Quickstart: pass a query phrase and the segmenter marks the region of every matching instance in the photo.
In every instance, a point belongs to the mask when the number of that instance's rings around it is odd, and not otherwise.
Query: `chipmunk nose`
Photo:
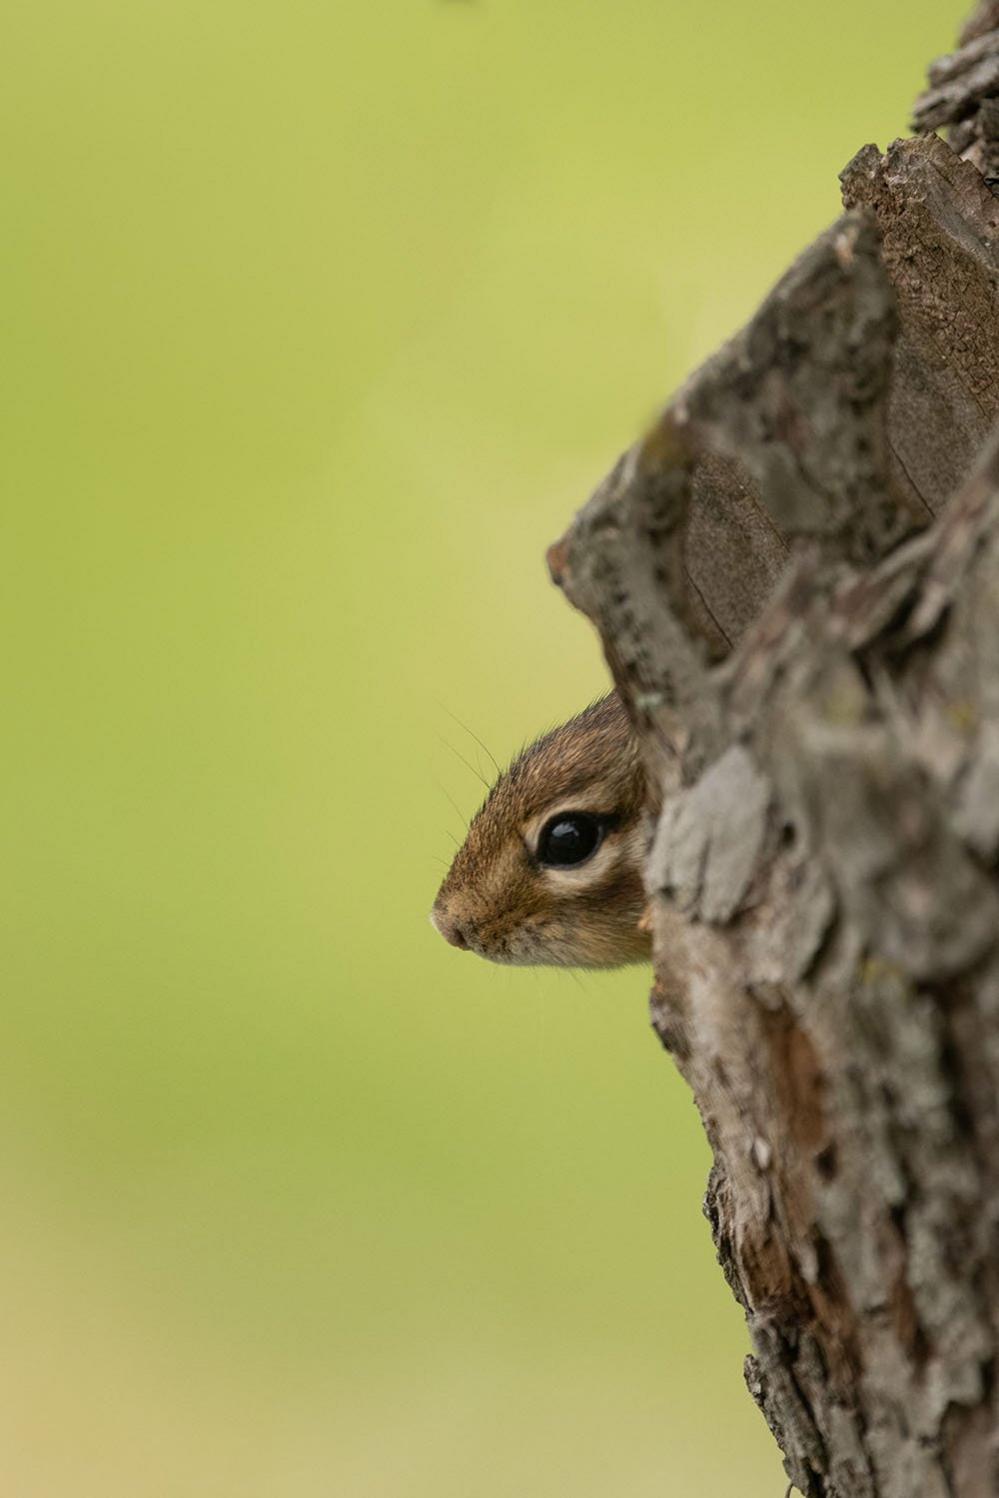
[[[430,919],[431,923],[439,933],[450,944],[459,949],[468,949],[469,943],[459,923],[435,908],[430,912]]]

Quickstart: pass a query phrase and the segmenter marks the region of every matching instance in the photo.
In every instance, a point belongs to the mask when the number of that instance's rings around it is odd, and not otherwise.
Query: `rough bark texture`
[[[932,135],[859,151],[842,174],[846,213],[791,268],[747,327],[688,381],[644,440],[624,456],[549,556],[554,577],[596,624],[664,802],[646,870],[656,953],[653,1023],[696,1095],[715,1157],[706,1203],[723,1271],[746,1314],[754,1350],[745,1372],[800,1491],[834,1498],[980,1498],[999,1493],[999,299],[999,200],[990,192],[992,124],[999,87],[999,4],[985,3],[967,26],[959,52],[935,65],[916,122],[955,128],[954,146]]]

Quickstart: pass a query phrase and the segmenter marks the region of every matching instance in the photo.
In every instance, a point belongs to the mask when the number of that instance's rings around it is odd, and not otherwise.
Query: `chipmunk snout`
[[[448,943],[459,949],[469,949],[469,942],[459,922],[436,908],[431,911],[430,918],[431,924]]]

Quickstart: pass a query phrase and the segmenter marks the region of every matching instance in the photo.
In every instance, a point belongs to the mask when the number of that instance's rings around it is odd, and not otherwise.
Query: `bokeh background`
[[[647,977],[497,969],[446,948],[425,920],[438,879],[491,769],[473,734],[500,757],[606,688],[590,630],[548,585],[541,556],[608,465],[691,367],[744,319],[793,255],[837,212],[836,172],[857,147],[901,133],[926,60],[951,45],[963,5],[929,0],[844,0],[836,7],[673,0],[8,0],[3,23],[3,546],[2,923],[0,1471],[11,1497],[478,1498],[784,1493],[777,1453],[740,1380],[745,1330],[718,1272],[700,1204],[708,1159],[693,1106],[646,1025]]]

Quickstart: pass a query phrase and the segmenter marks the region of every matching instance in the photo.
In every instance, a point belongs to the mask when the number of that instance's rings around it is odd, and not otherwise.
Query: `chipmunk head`
[[[435,900],[430,920],[448,942],[497,962],[528,965],[613,966],[648,959],[651,942],[638,926],[645,902],[641,870],[647,839],[644,776],[638,750],[619,696],[611,694],[527,748],[499,778],[469,829]]]

